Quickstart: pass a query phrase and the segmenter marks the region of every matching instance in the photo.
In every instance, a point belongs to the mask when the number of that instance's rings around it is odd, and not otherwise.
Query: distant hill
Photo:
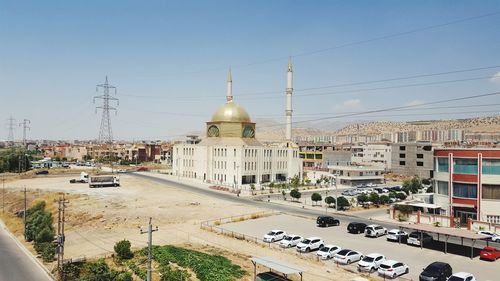
[[[338,121],[334,122],[328,121],[317,123],[301,123],[293,125],[293,135],[299,137],[333,135],[344,135],[355,134],[359,132],[369,135],[373,135],[388,132],[406,131],[429,130],[463,129],[468,132],[476,133],[481,132],[485,133],[500,132],[500,115],[495,116],[461,119],[439,120],[420,120],[400,122],[396,121],[365,121],[361,120],[357,121],[344,122]],[[280,122],[268,119],[256,120],[257,126],[257,138],[261,140],[282,140],[285,135],[285,126]]]

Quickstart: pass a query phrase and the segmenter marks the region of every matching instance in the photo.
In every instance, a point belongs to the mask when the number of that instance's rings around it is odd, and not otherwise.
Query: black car
[[[334,218],[335,217],[327,216],[318,216],[317,221],[317,226],[323,227],[332,226],[337,226],[341,223],[340,222],[339,220]]]
[[[36,171],[35,174],[38,175],[45,175],[49,174],[49,171],[45,170],[39,170],[41,171]]]
[[[367,225],[365,223],[355,222],[351,222],[347,227],[348,232],[351,233],[355,233],[359,234],[360,233],[364,233],[365,229]]]
[[[448,277],[452,275],[452,268],[448,263],[440,262],[434,262],[430,264],[429,264],[420,275],[419,278],[420,281],[446,281]]]

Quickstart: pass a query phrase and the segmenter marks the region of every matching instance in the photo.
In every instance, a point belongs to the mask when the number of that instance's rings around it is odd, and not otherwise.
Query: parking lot
[[[246,235],[261,238],[271,229],[280,229],[285,231],[290,234],[296,234],[305,237],[317,236],[322,238],[326,244],[330,244],[337,245],[341,247],[359,251],[365,255],[372,253],[379,253],[385,255],[387,259],[392,259],[406,263],[410,269],[408,274],[402,276],[404,279],[417,280],[420,273],[424,267],[434,261],[440,261],[448,263],[452,266],[454,272],[465,271],[474,274],[478,281],[489,281],[498,280],[498,271],[500,262],[491,262],[479,260],[478,257],[471,259],[467,257],[469,253],[462,246],[459,251],[465,251],[454,254],[446,254],[437,250],[415,247],[386,241],[386,237],[382,236],[378,238],[368,238],[361,234],[351,234],[347,233],[345,224],[326,228],[321,228],[316,226],[316,222],[312,219],[282,214],[273,216],[239,222],[224,224],[219,226],[225,230],[232,231]],[[337,266],[332,260],[325,261],[325,266],[332,268]],[[316,252],[312,252],[304,255],[316,255]],[[296,252],[294,248],[285,250]],[[349,268],[353,269],[352,264]]]

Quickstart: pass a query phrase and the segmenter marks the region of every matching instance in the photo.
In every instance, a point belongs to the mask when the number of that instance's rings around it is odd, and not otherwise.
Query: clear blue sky
[[[500,65],[500,14],[409,34],[311,54],[313,51],[500,11],[500,1],[368,1],[135,1],[0,1],[0,118],[7,119],[11,114],[18,120],[28,117],[32,122],[31,138],[60,139],[90,139],[98,137],[100,113],[95,113],[92,98],[95,94],[95,85],[103,82],[106,74],[118,90],[119,106],[117,115],[112,115],[114,139],[162,139],[204,128],[204,123],[225,99],[227,68],[232,65],[235,101],[246,108],[253,119],[270,118],[283,123],[287,55],[294,56],[294,87],[297,91],[294,100],[295,120],[332,116],[342,112],[367,110],[491,92],[500,90],[500,82],[488,79],[433,85],[370,91],[349,92],[320,96],[302,96],[298,94],[333,92],[468,78],[493,77],[500,68],[449,75],[356,86],[300,91],[307,88],[479,67]],[[491,107],[428,110],[424,113],[443,112],[447,114],[414,116],[420,111],[407,111],[401,116],[389,116],[377,118],[383,120],[407,120],[441,118],[458,118],[492,114],[500,107]],[[499,96],[445,105],[500,103]],[[375,120],[375,117],[358,116],[349,119]],[[7,137],[5,128],[0,135],[0,139]],[[21,129],[16,129],[16,138],[20,137]]]

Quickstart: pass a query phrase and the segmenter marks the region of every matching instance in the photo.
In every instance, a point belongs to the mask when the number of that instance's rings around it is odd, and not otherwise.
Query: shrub
[[[389,203],[389,199],[390,200],[389,196],[385,195],[381,195],[379,199],[380,203],[381,204],[385,204]]]
[[[133,254],[130,249],[131,245],[129,241],[127,240],[122,240],[118,242],[117,242],[114,247],[114,251],[115,251],[119,259],[129,259],[133,257]]]
[[[399,192],[400,193],[396,193],[395,196],[397,199],[404,200],[408,197],[407,196],[405,193]]]
[[[114,280],[120,273],[116,271],[110,270],[109,266],[105,263],[104,259],[100,259],[94,262],[90,262],[85,264],[81,272],[81,276],[79,281],[105,281]]]
[[[357,196],[357,199],[358,203],[362,203],[360,204],[367,202],[368,200],[368,196],[365,194],[361,194]]]
[[[133,281],[133,278],[131,273],[129,272],[123,272],[121,273],[117,276],[115,280],[118,281]]]
[[[172,267],[168,265],[163,265],[165,266],[161,266],[160,271],[161,277],[160,281],[165,281],[184,280],[188,280],[192,276],[191,275],[188,271],[184,270],[173,269]]]
[[[297,200],[301,198],[301,193],[296,189],[294,189],[290,191],[290,196],[293,198]]]
[[[44,262],[50,262],[54,261],[55,256],[56,252],[56,244],[55,244],[51,242],[35,242],[34,245],[35,250],[40,254]]]
[[[380,198],[378,194],[379,193],[373,192],[368,196],[369,201],[373,202],[375,204],[379,204],[380,202]]]

